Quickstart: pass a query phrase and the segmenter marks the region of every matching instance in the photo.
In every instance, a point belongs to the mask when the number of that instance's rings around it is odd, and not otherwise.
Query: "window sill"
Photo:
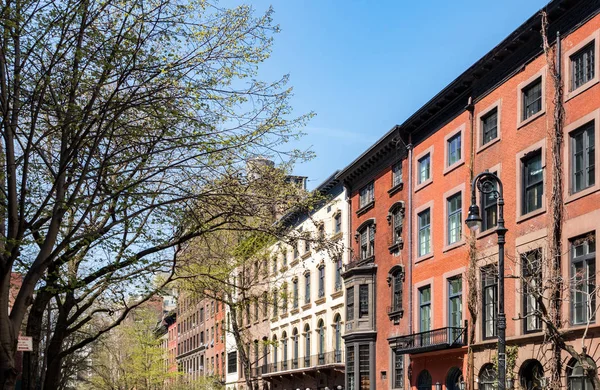
[[[393,253],[397,253],[398,251],[403,249],[403,241],[401,238],[399,241],[393,244],[388,247],[389,252],[393,254]]]
[[[543,109],[538,112],[534,114],[528,118],[519,122],[519,123],[517,126],[517,130],[518,130],[525,126],[529,124],[538,118],[544,115],[545,113],[545,109]]]
[[[369,210],[373,208],[375,204],[375,202],[374,200],[361,207],[356,211],[356,215],[359,216],[365,213]]]
[[[444,253],[452,250],[462,246],[466,243],[465,239],[463,237],[463,239],[452,244],[447,245],[443,247],[442,252]]]
[[[402,190],[403,188],[403,182],[400,182],[400,183],[394,186],[387,191],[389,195],[390,196],[394,195],[397,192]]]
[[[567,93],[565,97],[565,102],[566,102],[577,96],[597,84],[600,80],[600,79],[597,75],[596,77],[595,77],[591,80],[587,82],[587,83],[572,91]]]
[[[271,322],[277,322],[279,319],[280,318],[276,315],[271,318]]]
[[[280,270],[281,273],[283,273],[287,271],[288,269],[288,267],[287,266],[283,266]]]
[[[476,235],[476,239],[480,239],[488,236],[492,234],[496,233],[497,227],[498,226],[494,226],[493,228],[488,229],[484,231],[478,232]]]
[[[343,233],[344,232],[339,232],[331,236],[330,240],[332,241],[336,241],[340,239],[341,237],[342,239]]]
[[[317,305],[320,305],[326,302],[326,297],[324,296],[320,298],[315,301],[316,306]]]
[[[309,252],[305,252],[300,258],[304,260],[309,258],[312,254],[312,251],[307,251]]]
[[[415,260],[415,264],[429,259],[434,257],[433,252],[427,254],[416,258]]]
[[[516,223],[520,223],[525,221],[529,219],[544,213],[546,212],[546,209],[545,204],[544,206],[536,210],[530,212],[526,214],[518,216],[516,219]]]
[[[284,313],[280,315],[280,318],[283,319],[288,317],[288,313]]]
[[[464,158],[462,158],[459,160],[451,165],[446,167],[443,172],[443,175],[446,175],[451,172],[464,165]]]
[[[595,185],[585,189],[572,194],[568,194],[565,199],[564,203],[567,204],[574,201],[591,194],[598,191],[600,189],[600,185]]]
[[[433,178],[431,176],[430,178],[423,182],[415,186],[414,192],[416,193],[417,192],[431,184],[433,182]]]
[[[290,313],[292,315],[298,314],[299,313],[299,309],[297,308],[295,308],[291,310]]]
[[[404,310],[402,309],[398,309],[393,311],[388,312],[388,316],[392,322],[393,320],[394,322],[394,324],[399,324],[399,319],[403,317]]]
[[[312,303],[309,303],[304,305],[300,308],[303,310],[307,310],[311,308],[312,307]]]
[[[331,299],[335,299],[343,296],[343,291],[341,288],[340,290],[335,292],[330,295]]]
[[[295,259],[291,262],[290,263],[290,267],[293,267],[299,264],[299,259],[297,258]]]
[[[479,153],[485,150],[491,146],[497,143],[501,140],[500,136],[499,136],[494,139],[483,145],[479,146],[478,147],[476,153]]]

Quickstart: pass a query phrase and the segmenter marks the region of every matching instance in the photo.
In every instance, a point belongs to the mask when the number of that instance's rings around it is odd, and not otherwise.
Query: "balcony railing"
[[[437,329],[389,339],[391,347],[396,349],[397,352],[408,353],[414,354],[431,351],[452,348],[461,347],[467,345],[466,328],[452,327],[446,327]]]
[[[284,361],[263,365],[262,374],[269,374],[286,371],[292,369],[307,369],[338,364],[344,364],[344,358],[343,351],[340,350],[336,351],[332,351],[320,354],[311,355],[303,358],[291,359]]]

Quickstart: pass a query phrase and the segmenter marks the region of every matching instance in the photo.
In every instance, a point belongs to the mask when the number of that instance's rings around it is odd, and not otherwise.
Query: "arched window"
[[[305,340],[305,367],[310,367],[311,344],[310,331],[310,327],[307,323],[304,328]]]
[[[320,365],[324,364],[325,356],[325,331],[324,324],[323,320],[319,320],[318,324],[317,324],[319,336],[318,349],[318,361]]]
[[[391,288],[392,295],[391,300],[392,305],[389,311],[390,317],[400,318],[402,310],[402,298],[404,275],[404,268],[400,265],[396,265],[390,269],[387,279],[388,284]]]
[[[573,358],[569,363],[567,367],[567,386],[568,390],[589,390],[593,389],[592,381],[587,377],[582,366]],[[594,363],[588,356],[588,361],[590,361],[590,364],[594,365]]]
[[[388,212],[387,220],[391,227],[390,251],[394,251],[398,249],[402,249],[402,236],[404,216],[404,202],[401,201],[394,203]]]
[[[459,368],[455,367],[452,367],[448,372],[446,379],[446,389],[449,390],[460,390],[460,385],[463,380],[462,372]]]
[[[480,371],[479,376],[479,390],[494,390],[496,385],[497,377],[497,373],[492,364],[487,363],[483,366]]]
[[[283,370],[287,370],[288,366],[288,342],[287,333],[284,331],[281,336],[282,340],[282,366]]]
[[[525,390],[543,390],[543,385],[544,371],[542,365],[538,360],[532,359],[527,359],[522,365],[519,371],[519,373],[521,388]]]
[[[294,328],[292,332],[293,351],[292,364],[292,368],[298,368],[298,363],[299,347],[298,342],[299,344],[298,336],[298,332],[297,328]]]
[[[273,337],[273,352],[272,359],[273,367],[273,371],[278,371],[278,366],[277,368],[278,360],[278,346],[279,348],[277,337],[275,334]]]
[[[431,390],[432,386],[432,378],[430,374],[427,370],[423,370],[419,375],[417,381],[417,389],[420,390]]]
[[[341,317],[338,313],[334,318],[334,329],[335,357],[335,362],[340,364],[341,360],[341,349],[342,345],[341,344]]]
[[[355,236],[359,244],[359,259],[362,260],[368,259],[374,256],[375,225],[374,219],[369,219],[361,224],[357,230],[356,236]]]

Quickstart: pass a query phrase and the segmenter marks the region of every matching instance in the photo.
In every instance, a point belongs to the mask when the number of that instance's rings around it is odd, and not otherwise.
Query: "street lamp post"
[[[476,190],[479,190],[484,196],[491,195],[497,199],[498,213],[496,232],[498,237],[498,316],[497,320],[498,340],[498,390],[506,390],[506,358],[505,354],[506,346],[505,336],[506,324],[506,319],[504,309],[504,253],[505,237],[507,230],[504,225],[503,210],[504,202],[502,181],[494,174],[486,171],[477,175],[472,181],[471,196],[471,203],[468,216],[465,222],[470,229],[474,231],[480,228],[482,220],[476,201]]]

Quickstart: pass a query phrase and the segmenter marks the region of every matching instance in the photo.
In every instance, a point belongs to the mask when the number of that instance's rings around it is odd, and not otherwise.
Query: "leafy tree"
[[[43,1],[19,0],[3,3],[0,54],[0,107],[2,111],[0,164],[0,385],[9,390],[16,380],[15,355],[18,333],[23,330],[34,338],[33,358],[25,364],[24,387],[59,388],[63,360],[122,322],[130,310],[152,296],[157,287],[150,282],[157,273],[171,274],[178,250],[187,240],[221,230],[260,230],[265,227],[248,218],[269,207],[248,197],[249,182],[242,173],[243,165],[261,155],[276,155],[286,161],[306,157],[295,151],[285,151],[283,143],[298,135],[297,129],[309,116],[292,117],[286,76],[271,83],[256,80],[258,65],[269,56],[277,26],[272,23],[272,9],[258,15],[249,5],[226,9],[208,1],[144,0],[117,0]],[[47,344],[40,348],[41,319],[50,302],[54,302],[57,311]],[[10,297],[10,279],[16,271],[24,276],[13,303]],[[86,326],[99,317],[112,319],[91,333]],[[139,299],[131,301],[131,291],[137,290]],[[42,355],[49,364],[41,369]]]

